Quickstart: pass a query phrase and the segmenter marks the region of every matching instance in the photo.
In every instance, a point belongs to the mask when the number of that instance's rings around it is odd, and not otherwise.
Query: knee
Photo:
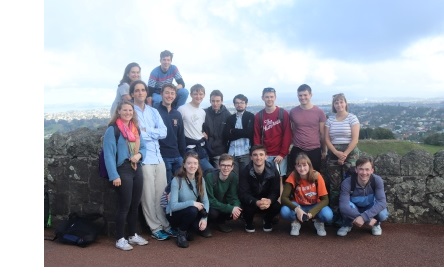
[[[388,219],[389,215],[388,211],[386,210],[388,209],[386,209],[382,210],[379,214],[378,212],[378,220],[380,221],[384,221]]]

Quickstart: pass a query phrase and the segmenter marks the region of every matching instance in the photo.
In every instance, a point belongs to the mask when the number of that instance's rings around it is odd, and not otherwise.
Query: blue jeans
[[[333,212],[329,206],[326,206],[321,209],[321,211],[316,214],[314,218],[315,218],[319,221],[325,223],[331,223],[333,219]],[[280,211],[280,214],[282,218],[288,221],[293,222],[297,219],[295,211],[287,206],[283,205]],[[315,206],[315,204],[313,205],[300,205],[301,209],[305,212],[307,212]],[[292,202],[295,206],[296,206],[296,202]]]
[[[175,109],[185,104],[187,100],[189,95],[189,91],[187,89],[183,88],[177,91],[177,95],[175,100],[173,101],[172,106]],[[157,93],[153,93],[152,98],[152,106],[155,108],[157,108],[162,100],[162,99],[161,95]]]
[[[384,221],[388,219],[389,214],[387,208],[385,208],[380,212],[374,217],[372,217],[378,221],[378,223]],[[359,212],[359,213],[363,213],[365,211],[369,209],[373,206],[373,203],[364,207],[357,207],[354,203],[350,202],[349,201],[349,206],[352,208],[357,208]],[[342,221],[342,226],[347,226],[351,227],[354,219],[348,218],[343,215],[342,214],[343,223]]]
[[[234,171],[239,175],[242,170],[248,165],[250,161],[250,157],[249,154],[245,154],[247,155],[238,156],[234,156]]]
[[[174,176],[175,172],[180,168],[183,162],[183,159],[180,155],[179,157],[171,158],[162,157],[165,164],[166,169],[167,183],[167,192],[169,192],[170,191],[171,181]]]

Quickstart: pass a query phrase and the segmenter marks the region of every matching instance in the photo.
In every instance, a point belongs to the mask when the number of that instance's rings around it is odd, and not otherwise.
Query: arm
[[[109,126],[106,130],[104,135],[103,142],[103,148],[105,164],[106,169],[108,173],[109,181],[113,181],[118,178],[120,178],[120,176],[117,171],[117,147],[115,138],[114,133],[114,128],[113,126]]]
[[[178,177],[174,177],[171,182],[171,187],[170,198],[169,196],[170,201],[169,203],[171,207],[172,212],[184,209],[191,206],[194,206],[194,200],[179,201],[179,192],[186,192],[183,190],[187,190],[184,188],[189,188],[187,187],[183,188],[185,183],[186,185],[185,179],[182,179],[182,186],[180,190],[179,189]],[[195,198],[194,194],[193,195]]]
[[[226,193],[226,199],[229,205],[234,206],[240,206],[240,202],[238,196],[238,191],[237,193],[238,187],[238,182],[239,180],[237,175],[233,172],[232,171],[228,178],[232,177],[231,178],[229,182],[229,186],[228,189]]]
[[[353,220],[357,217],[361,215],[357,208],[355,206],[354,208],[350,207],[350,201],[351,181],[351,177],[347,177],[349,178],[344,179],[341,184],[339,202],[339,207],[341,214]]]
[[[179,126],[177,139],[178,141],[178,148],[181,155],[182,156],[184,156],[186,151],[186,145],[184,129],[184,125],[182,117],[179,112],[178,118],[178,122]]]
[[[253,141],[255,143],[251,145],[261,144],[261,121],[260,123],[257,115],[256,113],[254,121],[254,136]]]
[[[204,195],[202,199],[201,197],[201,202],[202,202],[207,213],[209,212],[210,206],[208,195],[206,191],[206,183],[204,178],[203,177],[202,182],[204,191]],[[208,219],[206,218],[201,218],[206,220]]]
[[[327,147],[325,141],[325,121],[321,122],[320,123],[320,132],[321,146],[321,150],[322,158],[326,158],[325,157],[327,153]]]
[[[222,202],[221,202],[215,197],[214,192],[214,188],[213,188],[215,184],[213,181],[213,173],[207,173],[206,177],[205,175],[206,189],[210,205],[210,207],[221,211],[225,213],[230,213],[232,209],[232,207]]]
[[[277,169],[275,168],[273,170],[274,172],[274,176],[270,179],[271,183],[270,191],[267,197],[268,198],[270,199],[272,203],[278,200],[280,196],[280,175]]]
[[[250,178],[249,174],[249,170],[245,168],[241,171],[239,179],[239,193],[238,191],[239,198],[242,204],[247,205],[255,205],[256,207],[256,201],[259,199],[257,199],[252,195],[252,191],[249,182]]]
[[[180,89],[185,87],[185,84],[182,78],[178,79],[176,79],[177,85],[176,84],[176,89]]]
[[[344,152],[345,155],[348,156],[358,144],[359,135],[360,125],[361,124],[357,123],[351,126],[351,141],[348,146],[346,150]]]
[[[310,213],[312,217],[315,217],[322,209],[323,208],[328,205],[329,201],[328,195],[324,195],[319,198],[321,200],[313,208],[308,211],[309,215]]]
[[[289,114],[285,109],[284,112],[284,123],[283,121],[284,131],[283,133],[281,147],[279,155],[280,156],[283,158],[285,158],[289,153],[290,143],[291,145],[292,139],[292,135],[290,121]]]
[[[161,116],[157,110],[152,108],[151,110],[152,112],[154,124],[155,124],[154,127],[148,127],[147,131],[152,140],[156,140],[163,139],[166,137],[167,133],[167,128],[165,125]]]
[[[384,184],[382,178],[374,174],[371,176],[374,177],[375,181],[375,185],[374,196],[375,200],[374,204],[371,208],[367,210],[362,213],[361,214],[365,222],[368,222],[380,212],[387,207],[386,200],[386,198],[384,190]],[[369,184],[366,188],[370,193],[372,189],[369,182]]]
[[[294,204],[290,199],[291,194],[293,191],[293,187],[291,183],[286,182],[284,185],[283,191],[281,197],[281,204],[286,206],[293,210],[295,210],[298,205],[294,205]]]

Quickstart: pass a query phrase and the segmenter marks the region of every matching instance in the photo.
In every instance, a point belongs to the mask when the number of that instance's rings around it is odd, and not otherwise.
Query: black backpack
[[[94,213],[88,214],[81,216],[76,213],[70,213],[68,220],[63,221],[55,230],[53,238],[45,238],[52,241],[57,240],[61,243],[67,244],[76,245],[80,247],[85,247],[90,244],[96,241],[99,234],[102,233],[107,224],[107,220],[102,214],[98,213]]]

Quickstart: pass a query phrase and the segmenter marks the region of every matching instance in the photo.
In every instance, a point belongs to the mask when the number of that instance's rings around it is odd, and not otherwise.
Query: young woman
[[[203,177],[203,172],[199,164],[199,156],[195,151],[190,151],[185,154],[182,167],[178,171],[176,176],[172,179],[171,186],[171,191],[169,201],[166,210],[168,220],[173,228],[178,228],[177,245],[186,249],[189,245],[188,241],[193,239],[191,230],[195,230],[205,237],[213,236],[207,227],[207,214],[209,210],[209,202]]]
[[[141,68],[138,63],[132,62],[127,65],[124,71],[123,77],[118,85],[118,86],[115,99],[110,110],[110,112],[111,118],[114,114],[116,109],[119,102],[124,100],[131,101],[132,98],[129,94],[129,89],[130,85],[133,81],[141,79],[140,78]]]
[[[326,232],[324,226],[324,222],[330,223],[333,217],[333,213],[331,209],[328,205],[329,199],[328,194],[324,180],[319,172],[315,171],[309,158],[305,153],[302,152],[297,155],[295,162],[295,169],[286,180],[281,198],[282,207],[280,213],[282,218],[291,222],[291,228],[290,235],[298,236],[302,223],[306,221],[313,220],[318,236],[326,236]]]
[[[339,199],[340,187],[342,182],[350,168],[356,166],[356,161],[359,157],[359,150],[357,146],[359,136],[360,124],[358,119],[355,115],[348,112],[348,105],[344,93],[334,94],[332,101],[332,112],[334,115],[329,116],[325,124],[325,142],[328,148],[327,159],[326,178],[328,187],[330,206],[334,212],[334,222],[337,226],[341,224],[341,216],[339,213]]]
[[[134,107],[132,103],[127,101],[123,101],[118,104],[115,112],[104,135],[103,147],[105,164],[109,178],[115,188],[118,195],[118,206],[116,216],[116,248],[123,250],[133,250],[131,244],[144,245],[149,243],[136,233],[136,224],[138,217],[138,208],[141,199],[143,183],[143,178],[141,166],[141,162],[146,155],[146,147],[144,142],[140,143],[140,137],[137,118],[134,111]],[[125,221],[128,223],[129,238],[127,241],[124,235]],[[116,143],[115,132],[115,126],[119,129],[120,135]]]

